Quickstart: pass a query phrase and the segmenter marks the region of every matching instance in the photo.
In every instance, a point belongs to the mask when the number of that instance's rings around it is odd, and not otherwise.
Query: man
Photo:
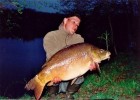
[[[75,15],[73,16],[71,16],[63,19],[62,23],[60,25],[58,30],[52,31],[46,34],[43,40],[43,42],[44,50],[46,51],[46,55],[47,59],[46,60],[50,59],[52,56],[53,55],[60,50],[68,46],[73,44],[80,43],[84,42],[84,40],[81,36],[81,35],[75,33],[77,30],[81,20],[79,16]],[[80,87],[80,86],[83,82],[84,81],[84,77],[82,76],[77,79],[73,85],[70,85],[70,82],[62,82],[58,84],[56,84],[53,86],[49,87],[48,94],[53,97],[56,95],[54,94],[61,93],[66,93],[66,99],[74,99],[72,95],[74,93],[78,91]]]

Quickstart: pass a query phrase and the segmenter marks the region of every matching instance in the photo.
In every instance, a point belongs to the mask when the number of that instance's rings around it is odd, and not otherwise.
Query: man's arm
[[[55,54],[57,51],[57,47],[56,49],[57,45],[56,43],[57,43],[54,37],[53,32],[50,32],[46,34],[43,40],[43,46],[46,53],[46,56],[47,60],[51,58],[51,56]]]

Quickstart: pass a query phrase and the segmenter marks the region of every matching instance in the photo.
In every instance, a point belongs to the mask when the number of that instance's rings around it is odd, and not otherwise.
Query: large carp
[[[39,99],[41,95],[45,85],[47,84],[49,86],[53,85],[54,82],[59,81],[65,81],[73,79],[75,80],[78,77],[84,74],[89,70],[93,70],[96,69],[100,70],[99,65],[99,63],[103,60],[110,58],[111,53],[102,49],[100,49],[90,44],[84,43],[79,43],[70,46],[59,51],[51,57],[51,59],[42,66],[44,66],[40,72],[32,79],[26,84],[25,88],[28,90],[34,90],[34,93],[37,100]]]

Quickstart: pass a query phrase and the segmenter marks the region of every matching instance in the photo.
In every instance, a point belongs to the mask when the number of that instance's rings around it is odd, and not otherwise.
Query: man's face
[[[74,16],[67,18],[64,19],[64,29],[70,34],[74,34],[77,30],[80,23],[80,19],[78,17]]]

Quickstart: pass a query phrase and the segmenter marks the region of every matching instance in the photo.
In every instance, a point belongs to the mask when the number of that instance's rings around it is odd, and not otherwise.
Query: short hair
[[[69,13],[71,14],[67,14],[66,16],[67,18],[70,17],[75,16],[78,17],[81,21],[81,16],[79,14],[75,13]]]

